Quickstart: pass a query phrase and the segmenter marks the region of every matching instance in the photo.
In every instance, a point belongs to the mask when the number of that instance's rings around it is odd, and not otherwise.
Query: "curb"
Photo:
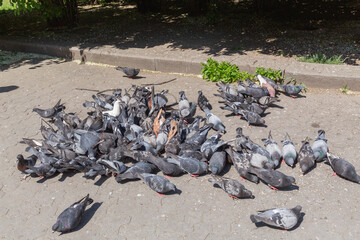
[[[56,57],[78,60],[82,62],[90,62],[106,64],[117,66],[131,66],[137,68],[153,71],[193,74],[200,74],[201,70],[201,60],[178,60],[171,58],[132,55],[127,52],[123,53],[112,49],[100,48],[86,48],[82,49],[78,47],[53,45],[15,40],[0,40],[0,50],[27,52],[48,55]],[[360,91],[360,67],[345,65],[330,65],[307,63],[299,63],[301,62],[287,66],[283,66],[271,64],[271,66],[262,66],[285,70],[287,77],[293,77],[299,82],[303,82],[307,87],[318,88],[341,88],[345,85],[352,90]],[[257,65],[246,63],[240,61],[233,63],[238,65],[240,71],[255,72]],[[319,66],[326,69],[321,71],[316,68]],[[350,71],[356,74],[344,75]]]

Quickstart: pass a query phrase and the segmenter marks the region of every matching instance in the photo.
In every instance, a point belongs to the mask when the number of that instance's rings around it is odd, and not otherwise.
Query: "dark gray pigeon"
[[[256,174],[259,178],[269,185],[269,187],[275,190],[279,190],[276,188],[283,188],[291,186],[295,182],[295,178],[291,176],[288,176],[279,171],[271,169],[263,169],[251,168],[252,173]]]
[[[194,133],[195,134],[185,140],[185,143],[192,144],[193,144],[200,147],[200,145],[201,145],[206,141],[207,135],[209,131],[212,127],[214,125],[210,124],[206,124],[208,125],[205,125],[200,129]]]
[[[207,122],[210,124],[212,124],[213,129],[217,130],[218,131],[222,131],[220,132],[226,133],[224,124],[222,122],[220,118],[214,114],[207,108],[203,108],[203,110],[205,113],[207,118]]]
[[[169,155],[170,158],[167,159],[168,162],[176,164],[182,169],[186,172],[195,177],[203,174],[207,172],[208,168],[207,164],[194,158],[189,157],[177,156],[170,154]]]
[[[199,90],[198,93],[198,105],[200,108],[201,109],[205,108],[203,107],[210,109],[208,110],[212,110],[212,107],[208,100],[203,94],[201,90]]]
[[[287,164],[292,167],[294,167],[297,154],[296,149],[291,139],[287,132],[284,139],[284,140],[280,141],[282,142],[282,156],[286,164]]]
[[[116,176],[115,179],[118,182],[120,182],[124,180],[139,179],[139,174],[144,173],[149,173],[153,172],[156,168],[156,166],[152,164],[144,162],[140,162],[136,163],[128,169],[123,173]]]
[[[28,169],[29,166],[33,166],[35,165],[38,158],[34,155],[32,155],[28,157],[27,156],[26,160],[22,154],[18,154],[20,155],[17,155],[17,167],[19,171],[24,172]]]
[[[235,151],[230,147],[224,150],[228,153],[228,154],[235,168],[241,177],[242,177],[251,181],[255,183],[258,183],[258,177],[255,175],[250,173],[249,169],[251,168],[250,162],[250,158],[248,158],[246,157],[251,155],[247,154],[241,154],[236,151]]]
[[[223,170],[226,164],[226,152],[224,151],[218,151],[214,153],[213,154],[209,161],[209,168],[212,174],[216,175],[220,174]]]
[[[42,163],[32,166],[28,166],[28,169],[24,172],[28,174],[33,174],[33,173],[37,175],[42,178],[43,177],[49,177],[55,174],[56,170],[50,163]]]
[[[52,226],[52,230],[54,231],[63,232],[69,232],[79,225],[84,214],[86,206],[90,205],[93,201],[90,197],[89,199],[89,194],[87,194],[87,196],[76,202],[62,212],[58,217],[56,223]]]
[[[322,161],[326,156],[327,151],[328,153],[327,139],[325,139],[325,131],[323,130],[319,130],[318,132],[318,136],[315,140],[311,147],[314,153],[316,163]]]
[[[46,118],[51,118],[55,117],[56,114],[65,108],[61,103],[60,105],[61,100],[61,98],[56,104],[54,107],[47,109],[45,109],[33,108],[33,111],[39,114],[41,117]]]
[[[261,125],[265,124],[265,120],[261,118],[262,117],[258,114],[257,113],[245,110],[238,110],[238,111],[245,119],[248,123],[250,125]]]
[[[269,152],[272,160],[274,164],[274,168],[275,168],[279,165],[281,157],[281,151],[278,145],[273,139],[271,133],[271,131],[269,131],[269,134],[267,139],[262,139],[262,141],[263,141],[267,151]]]
[[[245,188],[246,187],[237,180],[229,178],[218,176],[212,175],[212,178],[209,178],[208,181],[214,184],[216,184],[220,186],[230,197],[235,198],[255,198],[252,194],[252,192]]]
[[[301,213],[302,207],[298,205],[294,208],[290,209],[284,208],[277,208],[260,211],[258,211],[259,213],[255,215],[250,215],[250,218],[253,223],[263,222],[266,224],[283,229],[287,230],[293,228],[298,222],[301,217]]]
[[[292,97],[296,97],[296,95],[298,95],[304,88],[304,86],[302,85],[297,86],[295,85],[277,85],[277,88],[281,88],[286,94],[291,96]]]
[[[182,169],[177,165],[173,163],[168,162],[167,159],[166,159],[159,157],[154,156],[151,154],[149,154],[148,161],[150,162],[160,169],[164,175],[171,176],[178,176],[183,173]]]
[[[303,141],[302,142],[303,144],[299,152],[298,160],[302,173],[304,174],[310,170],[315,164],[315,158],[314,153],[308,142],[308,138],[307,138]]]
[[[236,130],[235,147],[235,148],[237,151],[241,151],[245,149],[251,149],[252,143],[252,142],[249,138],[249,137],[243,135],[243,131],[241,127],[238,127]]]
[[[160,194],[163,194],[172,191],[176,191],[176,188],[174,184],[172,183],[166,178],[165,177],[153,174],[145,173],[143,173],[139,175],[146,185],[150,187],[151,189]]]
[[[338,175],[344,178],[354,182],[359,183],[360,181],[360,177],[357,173],[354,166],[350,163],[345,160],[338,157],[330,153],[327,153],[327,155],[328,161],[335,172]]]
[[[140,70],[140,69],[131,68],[127,67],[117,67],[116,70],[119,70],[123,72],[126,76],[130,78],[134,78],[139,74]]]

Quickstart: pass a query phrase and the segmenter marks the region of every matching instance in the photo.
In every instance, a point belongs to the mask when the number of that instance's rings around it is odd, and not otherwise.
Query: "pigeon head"
[[[212,165],[210,168],[211,173],[215,175],[217,175],[218,174],[220,169],[219,166],[215,165]]]
[[[17,158],[19,162],[24,161],[24,158],[22,154],[18,154],[17,157]]]
[[[295,183],[295,178],[291,176],[287,176],[285,180],[287,183],[291,183],[291,184]]]
[[[204,162],[200,162],[200,165],[201,169],[205,170],[206,173],[208,169],[208,165]]]
[[[176,191],[176,187],[173,183],[169,182],[167,182],[167,187],[172,190],[175,191]]]
[[[243,189],[241,196],[243,198],[248,198],[246,197],[254,199],[255,197],[250,190],[246,189]]]
[[[63,232],[65,228],[61,221],[58,220],[52,227],[52,230],[55,231],[59,232]]]
[[[294,166],[295,160],[294,158],[290,157],[288,157],[288,159],[287,157],[285,161],[287,162],[288,166],[289,164],[292,168]]]
[[[242,130],[241,126],[240,128],[239,126],[236,130],[236,134],[239,136],[242,136],[243,135]]]
[[[296,207],[292,209],[294,213],[295,213],[298,218],[300,218],[301,214],[300,211],[301,213],[302,207],[299,205],[296,206]]]

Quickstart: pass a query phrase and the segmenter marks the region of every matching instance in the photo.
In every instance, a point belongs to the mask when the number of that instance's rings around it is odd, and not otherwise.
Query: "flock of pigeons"
[[[82,172],[84,178],[94,178],[99,175],[104,176],[115,176],[115,180],[120,183],[139,178],[151,189],[160,194],[176,193],[176,187],[166,176],[177,176],[187,173],[194,177],[211,172],[210,182],[219,186],[232,198],[254,198],[253,194],[238,180],[220,176],[227,163],[233,164],[241,177],[257,184],[260,180],[275,190],[290,187],[295,181],[294,177],[288,176],[277,170],[282,158],[291,168],[298,162],[303,173],[307,173],[315,166],[315,162],[326,160],[339,176],[358,183],[360,178],[351,164],[328,152],[327,142],[324,130],[319,130],[317,139],[311,145],[305,140],[298,154],[289,135],[285,135],[281,148],[273,139],[270,132],[267,138],[262,139],[264,147],[254,142],[248,136],[244,136],[240,127],[236,129],[236,138],[228,141],[221,140],[222,134],[226,133],[225,127],[220,118],[211,112],[212,106],[202,92],[198,91],[198,102],[190,102],[183,91],[179,92],[179,103],[168,104],[167,90],[156,93],[154,87],[133,86],[127,90],[118,89],[109,94],[99,93],[92,96],[92,101],[83,102],[83,106],[89,109],[87,117],[83,119],[74,114],[65,112],[60,100],[55,106],[49,109],[36,108],[32,110],[48,121],[43,120],[40,129],[43,139],[39,140],[23,138],[23,142],[27,145],[26,151],[31,155],[25,159],[20,153],[17,157],[19,170],[28,176],[50,177],[57,172],[74,171]],[[289,85],[278,85],[274,88],[270,79],[258,77],[263,87],[251,83],[247,85],[239,83],[238,89],[226,84],[219,84],[221,97],[225,100],[226,108],[240,114],[251,124],[258,124],[256,109],[264,108],[274,102],[274,89],[282,88],[287,94],[294,95],[301,91]],[[280,208],[266,210],[250,216],[251,221],[255,223],[261,222],[285,229],[291,229],[297,224],[301,216],[301,205],[292,209]],[[68,232],[75,228],[80,222],[87,205],[92,204],[92,199],[87,195],[60,214],[52,229],[61,232]],[[206,117],[196,115],[197,107],[205,113]],[[216,132],[208,137],[211,128]],[[155,174],[161,170],[164,176]]]

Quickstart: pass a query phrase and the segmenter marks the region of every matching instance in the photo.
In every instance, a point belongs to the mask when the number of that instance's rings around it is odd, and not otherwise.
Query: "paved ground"
[[[271,130],[275,138],[279,143],[286,131],[290,134],[299,150],[301,141],[308,135],[313,140],[319,128],[325,129],[330,151],[343,157],[360,169],[357,155],[360,149],[359,105],[360,99],[358,95],[346,95],[337,90],[322,90],[310,89],[304,98],[293,99],[281,96],[280,108],[269,109],[270,114],[265,117],[267,128],[253,127],[248,129],[245,122],[237,117],[225,117],[225,113],[219,107],[216,97],[211,97],[216,90],[215,85],[194,77],[157,73],[141,72],[142,79],[132,80],[123,77],[121,73],[112,68],[84,65],[52,59],[11,66],[0,73],[1,132],[0,145],[0,156],[2,163],[0,170],[0,237],[4,239],[290,239],[360,239],[360,221],[358,200],[360,196],[358,185],[333,176],[331,168],[322,163],[305,176],[301,176],[298,166],[293,169],[283,165],[280,170],[295,177],[298,190],[276,192],[261,183],[256,185],[245,180],[246,187],[252,191],[256,198],[252,200],[232,200],[222,190],[215,188],[207,181],[208,176],[203,176],[196,179],[186,175],[170,180],[183,192],[179,195],[173,195],[160,197],[138,181],[119,184],[112,178],[105,181],[83,179],[80,173],[73,176],[59,175],[44,181],[36,178],[30,178],[25,181],[20,181],[21,174],[16,168],[16,155],[24,152],[25,146],[19,143],[22,137],[40,138],[39,130],[40,122],[39,116],[31,111],[34,106],[45,107],[53,105],[60,97],[65,104],[68,112],[75,112],[85,117],[86,112],[81,103],[91,97],[92,92],[75,90],[76,88],[103,89],[128,87],[132,84],[157,83],[177,77],[176,81],[160,86],[176,96],[179,90],[185,90],[190,100],[195,100],[198,89],[202,89],[214,106],[214,113],[221,117],[227,127],[228,133],[223,139],[229,139],[235,136],[235,127],[242,126],[245,133],[258,143]],[[302,205],[305,214],[299,227],[292,231],[284,231],[266,227],[256,228],[249,219],[249,215],[257,210],[275,207],[293,207],[298,204]],[[60,212],[89,192],[95,202],[87,213],[83,224],[74,232],[62,235],[52,233],[51,227]],[[239,178],[236,172],[231,168],[226,176]]]

